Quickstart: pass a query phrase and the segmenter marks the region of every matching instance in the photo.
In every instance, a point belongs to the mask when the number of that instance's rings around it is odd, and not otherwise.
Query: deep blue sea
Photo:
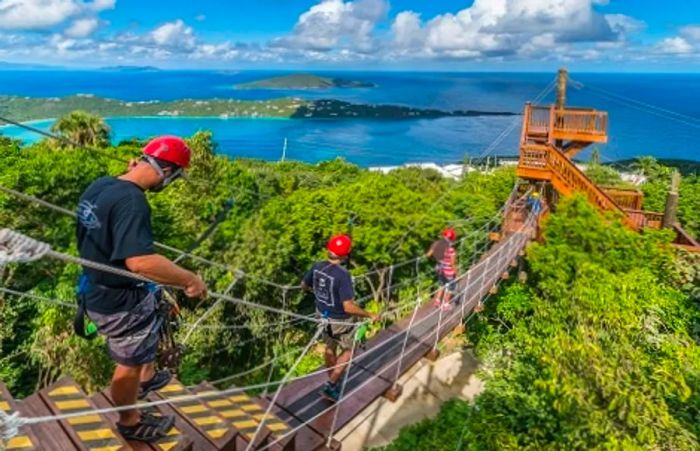
[[[242,82],[279,75],[280,71],[156,71],[152,72],[43,70],[31,71],[0,70],[0,95],[47,97],[88,94],[125,100],[168,100],[184,98],[215,98],[264,99],[289,96],[308,98],[334,98],[363,103],[398,104],[425,108],[494,110],[520,112],[525,102],[534,98],[554,79],[555,73],[318,72],[324,75],[374,82],[377,88],[312,90],[237,90],[232,87]],[[198,130],[212,130],[220,152],[228,155],[276,160],[281,157],[285,138],[287,142],[287,158],[313,162],[340,156],[363,166],[386,165],[428,161],[442,163],[462,161],[464,155],[479,156],[515,120],[511,116],[407,120],[289,120],[196,118],[107,118],[115,141],[133,137],[147,137],[160,134],[190,135]],[[574,73],[570,76],[577,81],[569,90],[567,103],[572,106],[595,107],[609,112],[610,143],[599,147],[604,160],[609,161],[644,155],[700,160],[700,151],[696,145],[700,140],[700,74],[612,74]],[[519,123],[491,154],[516,155],[520,128]],[[30,133],[11,127],[2,127],[0,132],[29,142],[38,139]],[[52,121],[43,121],[35,125],[47,129]],[[548,104],[554,99],[551,93],[543,101]]]

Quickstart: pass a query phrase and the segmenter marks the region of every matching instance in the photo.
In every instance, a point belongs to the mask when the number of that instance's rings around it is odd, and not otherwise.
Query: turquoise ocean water
[[[352,72],[323,74],[373,82],[379,87],[371,89],[289,90],[236,90],[234,84],[280,74],[276,72],[168,71],[143,72],[103,71],[0,71],[0,95],[52,97],[82,93],[127,100],[220,98],[265,99],[288,96],[311,98],[335,98],[362,103],[389,103],[428,108],[521,111],[525,101],[532,99],[553,79],[554,74],[526,73],[416,73]],[[479,156],[514,120],[511,116],[406,120],[295,120],[188,118],[107,118],[115,140],[166,134],[190,135],[198,130],[212,130],[220,152],[228,155],[276,160],[280,158],[287,139],[287,158],[312,162],[340,156],[363,166],[399,164],[409,162],[433,161],[441,163],[461,161],[465,154]],[[590,106],[610,112],[610,143],[600,147],[604,160],[616,160],[642,155],[700,160],[700,151],[692,145],[700,139],[700,74],[571,74],[578,83],[569,90],[568,104],[578,106]],[[517,153],[519,124],[492,152],[502,155]],[[0,133],[30,142],[39,139],[31,133],[12,127],[2,127]],[[52,121],[39,121],[34,126],[47,129]],[[551,93],[544,102],[552,102]]]

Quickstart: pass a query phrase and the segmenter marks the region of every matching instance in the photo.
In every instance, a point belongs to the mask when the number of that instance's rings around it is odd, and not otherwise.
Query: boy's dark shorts
[[[159,342],[159,333],[157,325],[157,298],[155,293],[150,293],[130,311],[108,314],[104,314],[88,311],[87,313],[91,320],[97,325],[99,333],[106,337],[109,354],[114,361],[125,366],[138,366],[155,361]]]
[[[332,318],[329,324],[323,326],[323,331],[321,337],[326,346],[339,346],[344,351],[349,351],[352,349],[355,337],[355,326],[348,324],[341,324],[333,323]],[[344,323],[352,322],[352,318],[347,318],[349,319],[335,320]]]
[[[445,277],[443,273],[438,273],[438,279],[439,283],[447,289],[450,293],[455,294],[456,292],[457,287],[456,278],[449,278]]]

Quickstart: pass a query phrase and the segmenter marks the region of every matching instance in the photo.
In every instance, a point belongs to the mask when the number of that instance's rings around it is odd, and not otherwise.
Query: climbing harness
[[[157,313],[156,312],[160,338],[157,353],[157,361],[160,368],[168,369],[171,373],[175,374],[179,368],[186,350],[186,345],[176,342],[175,335],[180,329],[182,322],[179,306],[174,295],[169,289],[163,288],[159,288],[161,296],[158,296]]]

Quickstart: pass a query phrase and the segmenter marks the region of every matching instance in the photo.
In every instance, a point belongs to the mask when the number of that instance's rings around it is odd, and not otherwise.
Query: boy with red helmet
[[[184,288],[186,296],[196,298],[206,296],[206,286],[200,277],[155,253],[151,224],[150,209],[144,191],[160,191],[178,178],[189,164],[191,152],[185,142],[178,137],[166,136],[150,141],[144,149],[141,160],[130,163],[128,172],[118,177],[103,177],[93,182],[81,196],[77,211],[77,234],[80,256],[86,259],[135,273],[160,283]],[[106,337],[109,355],[117,363],[111,386],[111,395],[116,406],[132,405],[152,392],[167,385],[171,377],[169,370],[155,371],[154,365],[159,337],[155,310],[160,292],[137,280],[84,267],[80,283],[78,320],[82,321],[84,313],[97,325],[98,332]],[[119,412],[117,428],[126,439],[153,442],[165,437],[174,424],[174,417],[153,415],[133,409]]]
[[[454,243],[457,237],[455,229],[451,227],[444,230],[442,234],[442,238],[434,242],[426,254],[428,258],[432,257],[436,262],[436,271],[440,287],[437,292],[434,301],[435,306],[449,311],[452,307],[450,302],[455,292],[457,269],[457,253],[454,247]]]
[[[379,316],[368,312],[353,303],[354,293],[352,278],[348,270],[342,267],[342,263],[349,256],[352,245],[350,237],[346,235],[335,235],[327,243],[328,259],[314,264],[304,277],[301,283],[303,289],[314,290],[316,310],[321,317],[328,320],[327,324],[323,326],[322,338],[325,344],[324,356],[329,378],[328,382],[323,387],[322,394],[328,399],[334,402],[338,400],[340,395],[338,383],[351,357],[354,337],[355,326],[346,324],[352,321],[353,317],[362,317],[369,318],[373,321],[379,320]],[[341,354],[337,355],[338,346],[341,350]]]

